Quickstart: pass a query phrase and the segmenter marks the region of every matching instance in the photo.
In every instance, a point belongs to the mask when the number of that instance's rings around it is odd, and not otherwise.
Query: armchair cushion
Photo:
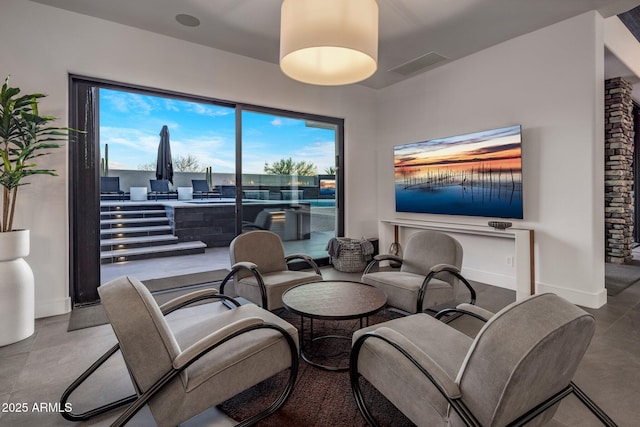
[[[169,327],[159,307],[147,289],[137,280],[127,277],[123,277],[110,282],[109,286],[103,285],[98,288],[105,310],[121,345],[121,351],[125,360],[140,369],[132,370],[131,374],[141,391],[146,391],[165,373],[170,370],[174,359],[181,351],[180,347]],[[154,363],[147,363],[150,353],[154,355]],[[186,378],[183,372],[181,376],[186,383]]]
[[[322,280],[322,276],[313,272],[299,271],[291,271],[287,270],[273,272],[262,275],[267,292],[268,310],[274,310],[282,307],[282,294],[288,289],[294,286],[305,283]],[[259,287],[255,276],[251,276],[240,279],[234,286],[237,294],[251,301],[260,301],[261,297]]]
[[[420,312],[433,307],[452,303],[469,294],[471,303],[475,303],[475,292],[470,284],[460,273],[463,256],[463,249],[459,242],[451,236],[438,231],[424,230],[412,234],[407,241],[403,259],[389,255],[376,256],[364,271],[361,281],[381,289],[388,296],[388,305],[409,313]],[[383,260],[399,261],[401,265],[399,271],[373,271],[374,264]]]
[[[442,426],[446,425],[445,420],[448,414],[448,405],[439,392],[419,370],[395,349],[378,339],[370,338],[364,344],[359,354],[358,365],[359,371],[368,381],[391,401],[416,425],[434,426],[433,419],[443,419]],[[357,330],[353,336],[353,342],[366,333],[382,328],[387,328],[407,337],[411,337],[414,346],[421,351],[428,354],[434,363],[438,365],[449,378],[455,379],[473,340],[469,337],[424,313],[419,313]],[[416,334],[417,329],[420,333]]]
[[[287,262],[292,256],[285,257],[284,247],[282,241],[278,235],[270,231],[264,230],[254,230],[239,235],[230,243],[230,260],[234,268],[232,272],[236,294],[264,307],[269,310],[274,310],[282,307],[282,294],[288,289],[295,285],[322,280],[316,265],[311,261],[310,266],[314,268],[314,272],[298,271],[290,271]],[[246,263],[253,263],[253,269],[241,268],[236,270],[235,266],[246,266]],[[259,276],[264,285],[264,295],[262,295],[262,289],[255,275]],[[220,289],[224,288],[225,283],[223,282]],[[296,253],[297,257],[302,256]]]
[[[242,261],[246,261],[254,263],[263,275],[269,273],[288,269],[285,259],[284,249],[281,241],[278,236],[270,232],[264,231],[255,231],[242,234],[231,242],[230,247],[231,264]],[[237,275],[238,279],[252,275],[247,271],[240,271]]]
[[[462,248],[459,242],[447,234],[435,231],[420,231],[411,236],[406,245],[401,271],[406,272],[423,275],[427,275],[433,266],[440,264],[450,264],[459,268],[462,264],[463,252]],[[453,279],[448,279],[452,282]]]
[[[411,341],[403,335],[392,329],[385,327],[381,327],[376,330],[376,334],[386,338],[393,342],[406,351],[414,359],[416,363],[430,373],[436,382],[449,397],[453,398],[457,398],[461,397],[460,390],[453,378],[444,371],[440,365]]]
[[[426,276],[400,271],[382,271],[373,273],[365,274],[362,278],[362,282],[375,286],[387,295],[387,301],[388,305],[401,309],[410,313],[415,313],[419,290]],[[439,279],[434,278],[429,282],[423,305],[423,309],[448,302],[453,299],[454,295],[453,287],[448,283]]]
[[[175,379],[165,386],[149,404],[155,419],[183,420],[188,414],[201,412],[212,406],[212,402],[220,403],[230,398],[291,365],[289,349],[278,332],[268,329],[260,329],[237,337],[206,354],[196,363],[186,369],[188,380],[186,386]],[[297,329],[285,321],[253,304],[248,304],[221,313],[214,316],[202,316],[197,324],[186,325],[174,331],[177,342],[183,348],[230,324],[247,318],[260,319],[265,323],[272,323],[283,327],[298,344]],[[179,396],[179,403],[174,405],[165,405],[160,403],[169,398],[175,402]]]

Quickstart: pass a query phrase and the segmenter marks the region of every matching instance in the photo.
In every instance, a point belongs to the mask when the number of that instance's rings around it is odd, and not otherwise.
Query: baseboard
[[[466,279],[490,285],[512,290],[516,289],[516,278],[508,276],[485,271],[463,268],[462,270],[462,274]]]
[[[41,318],[53,316],[67,313],[71,311],[71,301],[70,297],[66,297],[40,302],[36,302],[35,309],[35,318]]]
[[[572,303],[580,306],[597,309],[601,307],[607,303],[607,295],[605,287],[596,292],[589,292],[541,283],[537,282],[536,285],[536,294],[547,293],[547,292],[556,294],[566,299]]]

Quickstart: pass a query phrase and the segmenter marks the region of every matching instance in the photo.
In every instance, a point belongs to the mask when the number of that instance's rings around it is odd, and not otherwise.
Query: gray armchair
[[[135,395],[82,414],[62,413],[68,420],[81,421],[124,405],[129,405],[112,425],[119,426],[128,422],[144,405],[148,405],[154,418],[159,426],[175,426],[282,371],[289,369],[289,381],[279,398],[267,409],[242,423],[251,425],[273,413],[284,404],[292,392],[298,369],[298,334],[296,328],[271,313],[252,304],[240,305],[235,300],[217,293],[215,289],[202,290],[175,299],[159,307],[145,286],[134,278],[122,277],[98,287],[102,302],[119,344],[110,350],[66,390],[61,400],[62,408],[74,390],[116,351],[120,349],[136,391]],[[210,298],[224,299],[232,308],[228,309],[218,302],[213,302],[221,312],[212,316],[198,316],[190,326],[172,331],[163,316],[190,303]]]
[[[491,317],[474,339],[424,313],[417,314],[389,321],[356,331],[354,335],[350,364],[350,378],[358,407],[369,425],[377,425],[363,398],[360,381],[364,378],[377,389],[413,422],[420,426],[517,426],[521,425],[542,426],[551,420],[561,399],[573,392],[606,426],[615,426],[614,422],[571,381],[595,331],[595,319],[580,308],[553,294],[540,294],[510,305]],[[475,310],[475,306],[463,306],[462,312],[481,318],[489,313],[485,310]]]
[[[230,256],[232,269],[220,286],[220,292],[224,294],[224,289],[228,281],[233,278],[234,287],[237,295],[245,298],[271,311],[282,307],[282,294],[291,287],[301,284],[323,280],[318,267],[310,256],[302,254],[293,254],[285,257],[284,247],[279,236],[273,232],[262,230],[256,230],[244,233],[236,237],[230,244]],[[288,262],[296,259],[303,260],[312,268],[313,272],[288,270]]]
[[[447,234],[435,231],[420,231],[410,236],[406,244],[403,257],[385,254],[375,256],[366,268],[360,281],[377,287],[387,295],[388,305],[407,313],[416,313],[448,303],[462,297],[467,290],[470,295],[470,303],[474,304],[476,296],[473,288],[460,272],[463,256],[463,251],[459,242]],[[390,261],[400,264],[400,270],[382,271],[373,271],[373,266],[382,261]]]

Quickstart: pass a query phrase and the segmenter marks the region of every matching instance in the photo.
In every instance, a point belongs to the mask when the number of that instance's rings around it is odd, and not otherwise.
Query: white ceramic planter
[[[15,231],[0,233],[0,347],[25,339],[34,333],[35,316],[34,277],[31,268],[23,258],[29,254],[29,230],[19,230]]]

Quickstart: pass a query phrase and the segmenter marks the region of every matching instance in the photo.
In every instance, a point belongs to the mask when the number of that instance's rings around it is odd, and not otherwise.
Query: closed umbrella
[[[169,131],[167,126],[164,124],[160,133],[160,141],[158,149],[156,172],[156,179],[161,180],[167,180],[173,184],[173,169],[170,145]]]

